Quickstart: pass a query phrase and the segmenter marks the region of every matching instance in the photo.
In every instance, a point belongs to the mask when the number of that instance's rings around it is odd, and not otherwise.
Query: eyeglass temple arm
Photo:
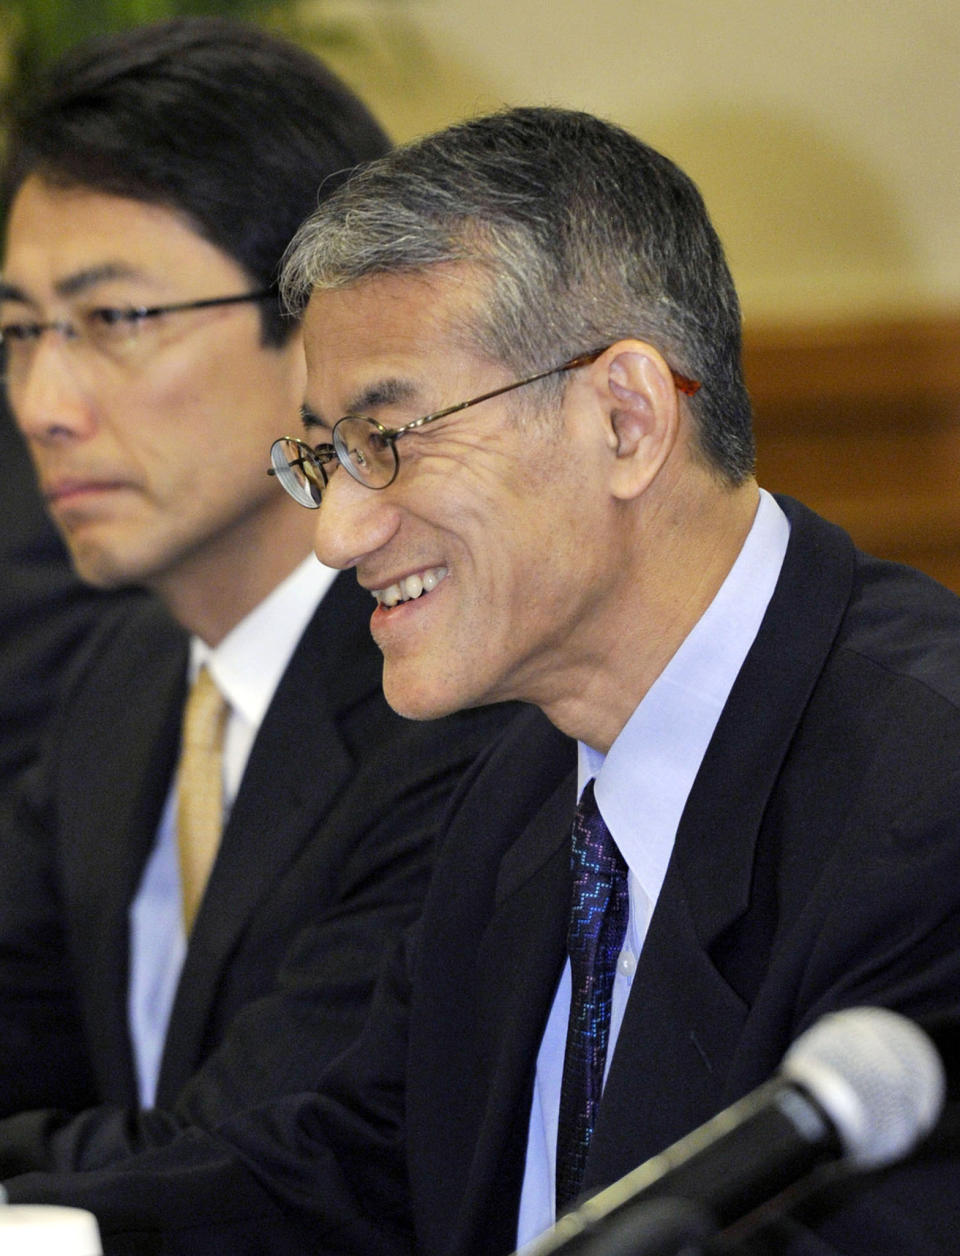
[[[398,429],[384,429],[383,436],[392,437],[420,427],[426,423],[455,414],[467,408],[498,396],[530,383],[536,382],[551,375],[593,362],[605,349],[599,349],[581,355],[557,367],[547,369],[525,379],[507,384],[467,400],[422,417]]]
[[[462,410],[530,383],[536,382],[557,373],[573,370],[596,361],[611,346],[606,346],[583,353],[556,367],[548,369],[519,381],[504,385],[478,396],[422,417],[396,429],[381,427],[381,434],[387,439],[394,439],[399,435],[418,428],[429,422],[455,414]],[[701,383],[676,371],[671,366],[670,371],[677,389],[687,395],[693,396],[701,387]]]

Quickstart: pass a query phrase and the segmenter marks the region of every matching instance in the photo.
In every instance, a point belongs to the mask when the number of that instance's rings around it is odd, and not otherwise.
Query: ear
[[[610,347],[596,363],[594,382],[603,395],[603,404],[607,419],[607,445],[613,457],[609,469],[611,490],[614,496],[624,500],[636,497],[648,487],[663,466],[677,442],[680,421],[677,394],[669,366],[657,350],[644,342],[624,340]]]

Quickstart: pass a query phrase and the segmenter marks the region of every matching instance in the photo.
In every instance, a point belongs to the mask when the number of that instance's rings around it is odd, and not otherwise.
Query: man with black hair
[[[420,908],[441,809],[454,780],[503,720],[498,711],[414,725],[385,706],[364,594],[309,553],[312,523],[266,473],[269,441],[297,425],[305,375],[299,320],[284,313],[276,288],[282,253],[300,220],[353,168],[387,150],[387,138],[366,109],[315,57],[254,27],[215,19],[181,19],[97,41],[65,56],[13,120],[2,181],[7,216],[0,312],[5,391],[49,509],[80,576],[94,588],[145,587],[162,602],[110,620],[72,675],[14,823],[0,831],[0,1114],[2,1170],[99,1165],[167,1137],[190,1117],[209,1121],[289,1088],[301,1089],[360,1028],[381,950]]]

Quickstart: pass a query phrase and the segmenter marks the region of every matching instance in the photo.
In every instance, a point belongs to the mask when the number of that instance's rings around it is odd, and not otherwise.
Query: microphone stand
[[[693,1200],[676,1197],[664,1197],[645,1201],[641,1206],[627,1207],[594,1228],[587,1229],[569,1245],[571,1252],[575,1251],[577,1256],[706,1256],[706,1242],[715,1237],[720,1227],[716,1217],[708,1207]]]

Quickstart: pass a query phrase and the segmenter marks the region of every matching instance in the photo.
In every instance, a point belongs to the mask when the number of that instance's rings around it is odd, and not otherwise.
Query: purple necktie
[[[566,1041],[560,1101],[556,1175],[556,1209],[557,1215],[580,1194],[585,1162],[601,1094],[609,1033],[611,998],[616,965],[624,940],[628,915],[627,867],[596,806],[592,780],[583,790],[572,825],[573,892],[568,937],[572,980],[571,1005]]]

